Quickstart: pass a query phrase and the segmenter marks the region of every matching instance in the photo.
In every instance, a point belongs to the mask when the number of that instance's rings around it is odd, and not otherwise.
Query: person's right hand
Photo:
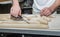
[[[19,14],[21,17],[21,9],[19,5],[14,5],[11,7],[10,14],[11,15],[15,17],[18,17]]]

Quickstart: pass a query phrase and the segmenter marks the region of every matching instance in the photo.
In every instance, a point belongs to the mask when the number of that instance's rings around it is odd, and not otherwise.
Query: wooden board
[[[0,14],[0,28],[40,28],[41,29],[41,28],[44,28],[45,29],[48,28],[48,25],[45,24],[38,23],[34,21],[34,22],[30,21],[32,23],[28,24],[28,23],[26,23],[25,21],[15,21],[10,19],[10,15],[9,14]],[[23,16],[29,16],[29,15],[23,15]],[[31,14],[30,16],[32,16]],[[33,15],[34,16],[34,15]],[[34,18],[35,18],[35,17]]]

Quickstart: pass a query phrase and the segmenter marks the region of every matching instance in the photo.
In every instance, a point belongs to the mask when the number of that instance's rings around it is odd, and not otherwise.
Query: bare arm
[[[13,0],[13,5],[19,5],[18,0]]]
[[[56,9],[59,5],[60,7],[60,0],[56,0],[54,4],[50,7],[52,10]]]
[[[50,7],[47,7],[41,10],[41,16],[47,16],[51,15],[54,10],[59,6],[60,6],[60,0],[56,0]]]
[[[52,9],[50,10],[55,10],[59,5],[60,7],[60,0],[56,0],[54,4],[50,7]]]
[[[18,15],[21,15],[21,8],[20,8],[18,0],[12,0],[13,3],[10,11],[10,14],[16,17],[18,17]]]

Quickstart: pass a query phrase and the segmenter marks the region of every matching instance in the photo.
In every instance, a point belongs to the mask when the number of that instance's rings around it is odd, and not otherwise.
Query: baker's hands
[[[43,16],[48,16],[52,14],[53,10],[54,9],[47,8],[45,8],[41,10],[40,15]]]
[[[21,9],[19,5],[14,5],[11,7],[10,14],[16,17],[18,17],[18,15],[21,15]]]

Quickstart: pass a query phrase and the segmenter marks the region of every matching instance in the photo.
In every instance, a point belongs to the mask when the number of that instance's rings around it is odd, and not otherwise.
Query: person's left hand
[[[48,16],[52,14],[53,10],[49,8],[44,8],[43,10],[42,8],[40,15],[43,16]]]

